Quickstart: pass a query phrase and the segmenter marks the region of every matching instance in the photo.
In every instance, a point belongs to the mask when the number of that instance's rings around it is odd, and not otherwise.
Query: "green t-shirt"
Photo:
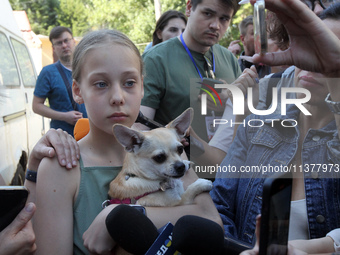
[[[88,250],[84,246],[82,236],[89,227],[95,218],[102,210],[102,202],[108,199],[109,183],[117,176],[121,169],[121,167],[84,167],[82,159],[80,159],[81,178],[78,195],[73,208],[74,212],[74,229],[73,227],[74,249],[73,254],[79,255],[84,254],[89,254]]]
[[[157,109],[154,120],[164,125],[167,124],[178,116],[186,109],[190,107],[194,108],[194,117],[192,126],[197,134],[203,139],[208,141],[205,117],[213,114],[208,108],[207,116],[201,115],[201,103],[198,97],[201,85],[199,83],[201,79],[192,61],[184,47],[177,37],[155,46],[145,53],[143,56],[146,74],[144,78],[144,96],[142,101],[142,105]],[[241,73],[237,60],[230,51],[219,45],[214,45],[212,48],[215,60],[215,73],[216,79],[222,79],[231,84]],[[190,51],[202,76],[206,78],[206,72],[204,66],[206,62],[204,56],[208,58],[212,64],[212,54],[210,49],[205,55],[201,53]],[[216,116],[222,116],[222,113],[215,113]]]

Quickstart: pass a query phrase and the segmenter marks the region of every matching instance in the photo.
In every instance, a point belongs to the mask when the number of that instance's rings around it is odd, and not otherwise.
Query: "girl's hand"
[[[105,208],[99,213],[85,233],[83,234],[84,246],[89,250],[91,254],[100,254],[107,255],[111,254],[111,253],[114,248],[116,244],[112,238],[107,230],[105,222],[107,216],[111,211],[114,207],[114,205],[110,205]]]

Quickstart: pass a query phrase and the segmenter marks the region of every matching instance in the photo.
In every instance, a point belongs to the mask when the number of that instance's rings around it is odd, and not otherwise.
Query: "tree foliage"
[[[58,23],[57,21],[58,17],[57,12],[59,9],[59,4],[60,4],[59,0],[36,0],[32,1],[24,0],[10,0],[11,5],[13,10],[25,10],[29,19],[31,26],[32,30],[37,34],[43,34],[47,35],[52,28]]]
[[[59,25],[66,26],[71,28],[75,36],[82,36],[87,32],[93,30],[106,28],[119,30],[127,35],[138,47],[142,52],[147,43],[152,40],[152,34],[156,23],[154,5],[154,0],[33,0],[10,0],[13,10],[26,10],[33,31],[37,34],[41,34],[48,35],[51,29],[55,26]],[[239,34],[238,25],[241,20],[252,13],[252,6],[249,4],[242,6],[233,19],[229,29],[224,37],[219,43],[227,48],[231,40],[239,39]],[[163,12],[170,9],[173,9],[185,12],[186,0],[160,0]]]
[[[88,14],[84,15],[86,11],[86,6],[82,0],[60,0],[60,7],[57,11],[58,19],[57,18],[58,25],[69,27],[72,31],[75,36],[80,36],[82,35],[89,30],[89,28],[87,20],[87,15]]]
[[[253,14],[253,8],[250,3],[245,5],[242,5],[236,14],[233,18],[231,23],[224,37],[219,43],[220,44],[226,47],[228,47],[231,41],[236,40],[237,40],[241,37],[240,36],[238,25],[242,20],[248,16]]]

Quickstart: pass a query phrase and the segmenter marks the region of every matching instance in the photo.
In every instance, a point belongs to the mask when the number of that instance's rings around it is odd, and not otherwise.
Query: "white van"
[[[36,115],[32,110],[32,105],[33,93],[37,76],[30,53],[14,18],[11,6],[7,0],[1,0],[0,17],[0,184],[5,185],[21,185],[24,181],[24,174],[26,167],[29,152],[44,133],[44,119],[40,115]]]

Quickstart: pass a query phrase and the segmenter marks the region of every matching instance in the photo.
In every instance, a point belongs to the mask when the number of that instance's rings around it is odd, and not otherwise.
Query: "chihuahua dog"
[[[192,204],[195,197],[200,193],[212,190],[212,182],[205,179],[198,179],[184,190],[183,184],[180,178],[185,175],[190,166],[190,161],[184,160],[181,157],[184,148],[180,141],[191,124],[193,113],[193,109],[189,108],[164,128],[159,128],[143,132],[135,130],[119,124],[113,125],[113,132],[116,138],[125,148],[128,153],[125,158],[121,172],[118,175],[110,184],[109,196],[115,200],[122,201],[113,203],[129,203],[129,201],[122,202],[127,199],[132,203],[136,203],[145,206],[173,206],[185,204]]]

